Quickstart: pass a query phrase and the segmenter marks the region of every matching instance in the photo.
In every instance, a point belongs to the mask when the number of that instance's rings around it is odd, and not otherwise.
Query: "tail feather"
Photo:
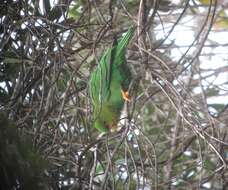
[[[119,40],[121,41],[118,41],[116,49],[116,55],[117,57],[121,55],[121,53],[123,53],[126,47],[129,43],[132,37],[133,37],[134,32],[134,28],[132,25],[128,30],[126,34],[122,37],[123,38]]]

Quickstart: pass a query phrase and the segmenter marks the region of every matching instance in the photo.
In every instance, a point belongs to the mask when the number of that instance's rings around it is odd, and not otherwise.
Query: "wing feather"
[[[111,47],[110,48],[109,47],[103,55],[95,71],[92,73],[91,78],[89,84],[89,90],[92,101],[94,105],[98,105],[101,106],[103,102],[104,101],[108,101],[108,99],[110,95],[110,88],[112,77],[113,64],[116,66],[120,65],[125,62],[125,60],[124,56],[126,47],[131,39],[133,35],[134,31],[134,27],[130,27],[125,35],[119,40],[118,39],[118,43],[115,39]]]

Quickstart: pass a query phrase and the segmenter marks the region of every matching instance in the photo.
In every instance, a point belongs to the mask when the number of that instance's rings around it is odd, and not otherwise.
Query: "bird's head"
[[[99,120],[95,121],[94,126],[95,128],[99,130],[99,131],[104,133],[111,132],[116,132],[117,130],[117,122],[105,123],[105,122],[98,119]]]

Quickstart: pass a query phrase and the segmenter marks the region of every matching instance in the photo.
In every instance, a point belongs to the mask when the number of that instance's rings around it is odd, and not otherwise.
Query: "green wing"
[[[127,72],[123,71],[128,67],[123,63],[126,63],[125,56],[125,49],[133,35],[134,30],[132,26],[123,37],[119,40],[114,42],[111,48],[108,48],[102,56],[98,65],[91,75],[91,78],[89,82],[89,91],[90,95],[93,105],[93,118],[95,122],[95,127],[101,131],[108,131],[105,125],[110,123],[112,119],[117,120],[120,113],[113,113],[122,107],[123,101],[122,97],[118,98],[121,94],[120,89],[116,90],[113,90],[119,82],[126,78],[127,74],[129,76]],[[114,105],[110,109],[110,103]],[[113,108],[115,110],[109,110]],[[125,76],[123,78],[122,74]],[[116,93],[118,94],[116,97]]]
[[[110,93],[111,71],[111,63],[106,62],[109,60],[108,57],[111,57],[112,50],[110,47],[105,53],[101,59],[99,64],[94,72],[92,73],[89,85],[90,94],[93,104],[102,104],[102,101],[108,98],[108,97]]]
[[[108,99],[110,95],[110,88],[112,73],[112,69],[117,66],[122,64],[125,63],[125,49],[133,35],[134,31],[134,27],[130,27],[129,29],[122,39],[121,39],[115,44],[110,48],[109,47],[103,55],[95,71],[92,73],[91,78],[89,84],[89,89],[91,98],[94,105],[98,104],[102,104],[102,101],[108,101]],[[112,66],[114,63],[114,67]]]

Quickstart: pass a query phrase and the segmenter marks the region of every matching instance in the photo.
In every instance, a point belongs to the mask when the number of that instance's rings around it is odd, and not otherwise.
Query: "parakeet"
[[[107,132],[111,130],[116,128],[119,120],[120,115],[124,105],[124,101],[130,101],[128,90],[129,85],[132,77],[130,69],[127,64],[125,58],[126,48],[134,34],[134,28],[130,27],[127,32],[122,38],[118,40],[114,40],[112,47],[108,48],[102,56],[96,68],[92,73],[89,83],[89,91],[93,106],[93,126],[101,132]]]

